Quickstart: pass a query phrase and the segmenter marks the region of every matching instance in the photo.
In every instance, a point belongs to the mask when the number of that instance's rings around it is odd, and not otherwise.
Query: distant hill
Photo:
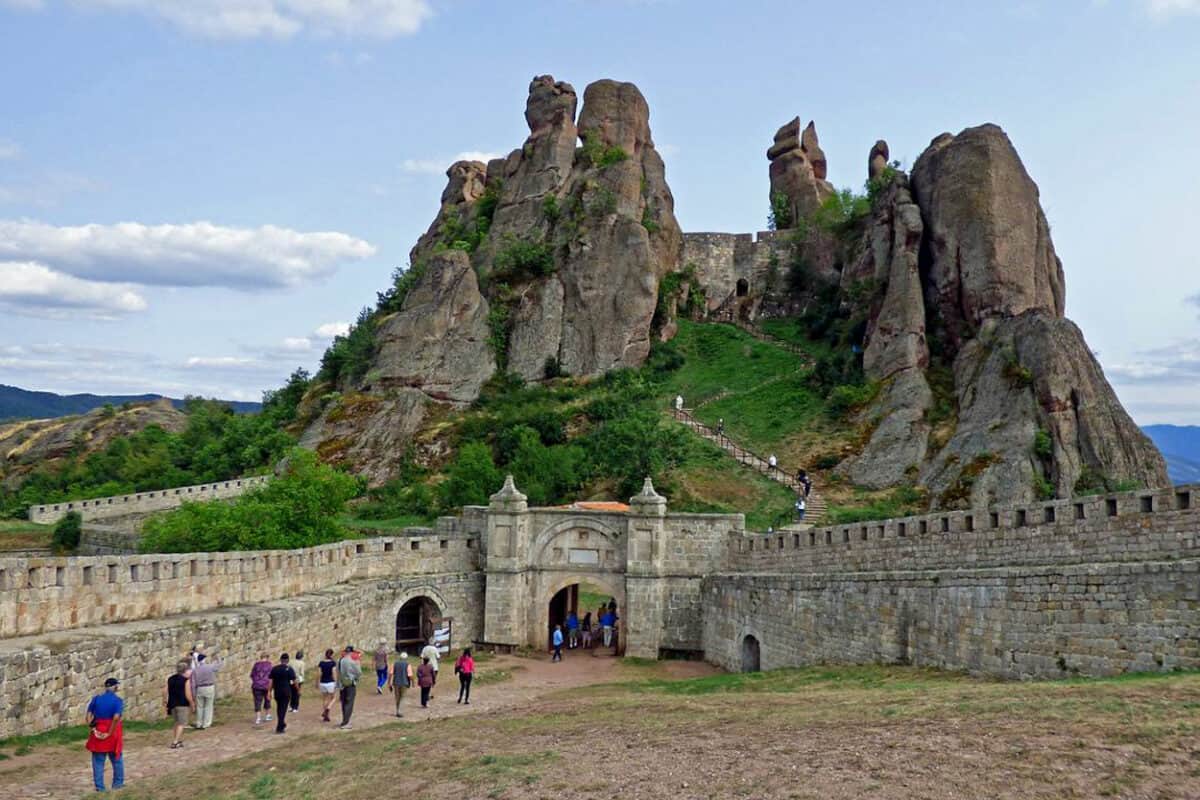
[[[1200,426],[1150,425],[1142,428],[1163,454],[1168,466],[1168,473],[1173,483],[1178,484],[1200,482]]]
[[[49,392],[25,390],[17,387],[0,384],[0,422],[15,419],[41,419],[83,414],[108,404],[119,406],[126,403],[143,403],[160,399],[163,395],[153,394],[109,396],[90,394],[61,395]],[[225,401],[238,413],[251,413],[261,410],[261,404],[256,402]],[[184,401],[167,397],[176,408],[182,407]]]

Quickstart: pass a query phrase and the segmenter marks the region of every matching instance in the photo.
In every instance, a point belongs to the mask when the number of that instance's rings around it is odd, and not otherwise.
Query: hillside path
[[[801,489],[801,485],[796,478],[799,469],[792,469],[779,464],[773,469],[767,459],[748,450],[735,442],[726,434],[720,433],[696,419],[688,409],[672,409],[668,412],[674,419],[705,439],[717,445],[743,465],[751,468],[798,494]],[[807,507],[804,526],[809,526],[819,521],[825,514],[827,508],[826,501],[813,489],[807,499]],[[799,526],[785,526],[788,531]]]
[[[126,734],[125,748],[126,785],[133,786],[142,781],[202,765],[262,751],[265,759],[271,759],[270,751],[286,747],[299,735],[338,736],[339,705],[332,709],[335,723],[320,722],[320,697],[313,682],[305,683],[300,712],[287,715],[287,734],[275,735],[273,722],[254,727],[250,693],[218,701],[212,729],[201,731],[186,729],[183,749],[170,750],[171,731],[167,729]],[[490,714],[516,708],[530,708],[544,695],[570,688],[639,678],[638,674],[602,649],[566,651],[563,663],[551,663],[547,654],[536,657],[497,656],[477,665],[477,677],[497,669],[512,671],[513,678],[498,683],[473,686],[471,705],[457,705],[458,682],[451,662],[443,662],[440,680],[429,709],[420,709],[418,689],[405,696],[403,728],[386,735],[404,735],[408,725],[417,726],[428,720],[471,714]],[[57,800],[94,795],[89,755],[81,742],[70,745],[37,747],[30,753],[0,762],[0,795],[23,800]],[[364,669],[352,722],[355,730],[397,722],[392,696],[376,694],[373,669]],[[653,676],[679,678],[713,674],[716,668],[701,662],[661,662]],[[111,766],[106,773],[106,782],[111,782]]]

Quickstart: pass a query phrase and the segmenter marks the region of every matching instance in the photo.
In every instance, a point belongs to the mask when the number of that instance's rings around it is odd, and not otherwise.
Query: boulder
[[[889,150],[887,142],[883,140],[878,140],[869,152],[868,163],[868,180],[876,180],[884,175],[889,165]]]

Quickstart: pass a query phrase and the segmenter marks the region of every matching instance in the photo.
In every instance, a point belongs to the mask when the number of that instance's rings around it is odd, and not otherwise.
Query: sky
[[[744,232],[764,229],[768,204],[766,151],[778,126],[795,116],[815,120],[834,184],[862,188],[869,148],[882,137],[907,168],[935,135],[991,121],[1006,129],[1039,189],[1067,280],[1067,313],[1078,325],[1137,422],[1200,424],[1200,249],[1193,243],[1200,200],[1200,0],[1033,0],[1010,2],[823,3],[638,0],[515,2],[456,0],[0,0],[0,383],[59,392],[198,394],[253,401],[299,366],[314,370],[325,346],[383,288],[436,214],[446,166],[459,157],[487,158],[519,147],[527,133],[523,112],[529,80],[547,72],[582,89],[600,77],[634,81],[644,92],[683,230]]]

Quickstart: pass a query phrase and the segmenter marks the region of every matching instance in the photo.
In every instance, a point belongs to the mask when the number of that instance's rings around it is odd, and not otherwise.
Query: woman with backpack
[[[455,672],[458,676],[460,681],[460,690],[457,703],[470,704],[470,691],[475,665],[470,648],[465,648],[455,664]]]
[[[390,673],[390,680],[395,702],[395,717],[403,717],[402,708],[402,703],[405,692],[414,684],[415,678],[412,667],[408,660],[408,652],[401,652],[393,664]]]

